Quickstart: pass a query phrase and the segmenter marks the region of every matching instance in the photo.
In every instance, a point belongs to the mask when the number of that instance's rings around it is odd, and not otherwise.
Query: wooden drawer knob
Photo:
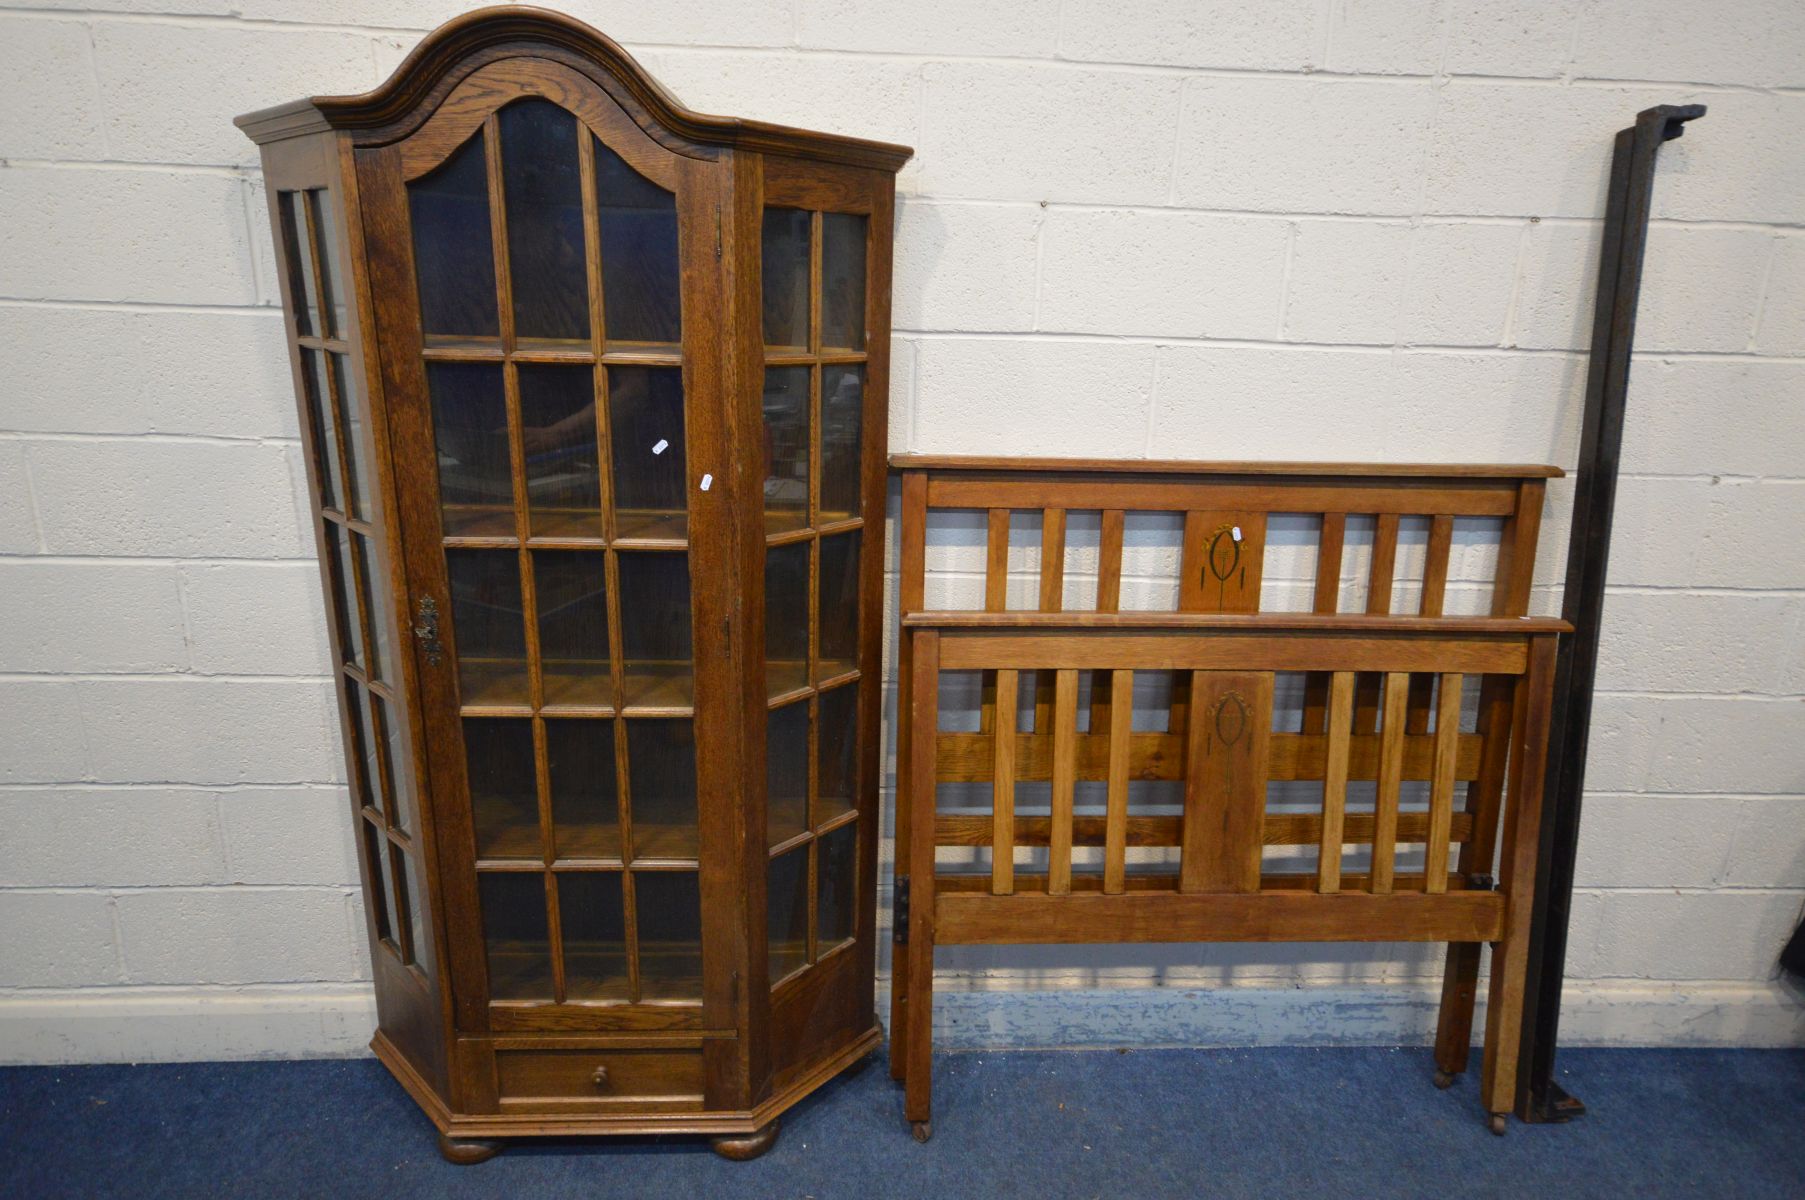
[[[592,1075],[592,1082],[599,1090],[608,1087],[610,1080],[608,1068],[604,1065],[598,1065]]]

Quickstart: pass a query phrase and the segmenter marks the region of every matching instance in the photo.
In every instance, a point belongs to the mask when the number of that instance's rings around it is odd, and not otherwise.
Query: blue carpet
[[[0,1069],[0,1197],[384,1197],[544,1196],[983,1197],[1534,1196],[1569,1198],[1630,1196],[1797,1197],[1805,1194],[1805,1051],[1565,1050],[1563,1075],[1592,1111],[1571,1126],[1513,1126],[1502,1140],[1485,1131],[1476,1098],[1476,1067],[1448,1093],[1432,1088],[1427,1050],[1277,1048],[1250,1050],[952,1054],[936,1060],[935,1138],[916,1145],[901,1115],[901,1093],[880,1064],[830,1084],[790,1113],[774,1150],[750,1164],[722,1162],[697,1138],[524,1141],[481,1166],[452,1167],[437,1156],[431,1124],[373,1060]]]

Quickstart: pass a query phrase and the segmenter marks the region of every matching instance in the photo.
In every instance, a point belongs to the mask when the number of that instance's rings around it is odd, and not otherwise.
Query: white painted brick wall
[[[1728,0],[1707,14],[1680,0],[734,0],[671,5],[575,0],[566,6],[621,41],[694,107],[909,142],[919,150],[899,181],[891,449],[1125,456],[1574,461],[1610,135],[1650,103],[1705,101],[1712,113],[1662,152],[1619,509],[1569,970],[1585,1030],[1628,1038],[1773,1037],[1696,996],[1775,1002],[1773,958],[1805,895],[1805,246],[1805,10],[1791,0]],[[152,1011],[178,1054],[344,1051],[361,1041],[368,967],[261,181],[232,115],[307,94],[372,87],[430,27],[464,7],[449,0],[0,0],[0,669],[0,1058],[146,1051],[94,1013]],[[1420,947],[969,948],[948,956],[948,991],[1197,982],[1421,988],[1440,960]],[[968,600],[982,564],[982,531],[951,521],[935,526],[933,594]],[[1131,527],[1124,590],[1143,605],[1171,601],[1171,528]],[[1571,487],[1551,486],[1535,608],[1556,612]],[[1450,604],[1482,606],[1490,550],[1462,531]],[[1278,559],[1269,599],[1296,602],[1313,550]],[[7,1029],[53,1027],[58,1004],[86,1014],[53,1051]],[[1011,590],[1032,595],[1039,545],[1019,529]],[[288,1022],[211,1021],[229,996]],[[1670,1001],[1701,1004],[1703,1025],[1648,1015]],[[1354,536],[1343,571],[1359,572],[1367,546]]]

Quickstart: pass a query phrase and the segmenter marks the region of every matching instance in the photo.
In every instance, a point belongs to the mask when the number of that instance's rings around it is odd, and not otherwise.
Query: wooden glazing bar
[[[1048,888],[1056,894],[1070,890],[1075,770],[1077,671],[1061,670],[1056,675],[1053,721],[1053,772],[1051,794],[1051,827],[1049,845]]]
[[[1324,772],[1322,820],[1318,854],[1317,886],[1320,893],[1333,893],[1340,890],[1345,808],[1354,677],[1352,672],[1334,672],[1331,683],[1327,735],[1327,759]]]
[[[935,901],[934,936],[942,944],[1046,944],[1146,942],[1392,941],[1475,942],[1495,940],[1504,927],[1505,898],[1488,891],[1453,891],[1439,896],[1407,891],[1384,896],[1350,890],[1329,897],[1298,889],[1200,897],[1167,891],[1131,891],[1117,896],[1089,890],[1067,894],[1020,891],[1006,898],[962,891],[947,891]]]
[[[1116,893],[1124,891],[1125,851],[1127,843],[1129,765],[1129,743],[1131,731],[1133,671],[1117,670],[1111,674],[1110,687],[1112,695],[1121,699],[1113,703],[1109,711],[1108,742],[1109,751],[1107,783],[1104,888],[1105,892]]]
[[[1395,852],[1399,834],[1399,793],[1404,770],[1405,716],[1411,677],[1401,672],[1385,675],[1383,712],[1381,722],[1379,766],[1371,838],[1370,890],[1376,894],[1389,893],[1393,888]]]
[[[992,776],[992,891],[1002,896],[1013,890],[1015,817],[1014,812],[1014,786],[1016,775],[1017,704],[1019,689],[1017,673],[1011,669],[997,672],[996,715],[993,733],[994,758]]]
[[[1425,871],[1429,891],[1439,891],[1444,886],[1448,859],[1448,831],[1452,823],[1455,746],[1457,739],[1463,676],[1458,673],[1444,673],[1440,678],[1436,712],[1434,777],[1431,782],[1430,803],[1430,826],[1426,846]]]

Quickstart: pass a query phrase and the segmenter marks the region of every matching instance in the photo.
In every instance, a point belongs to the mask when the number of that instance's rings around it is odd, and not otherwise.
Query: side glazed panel
[[[379,396],[367,384],[356,229],[346,217],[353,203],[343,184],[334,138],[322,136],[266,146],[263,161],[308,475],[351,803],[382,1033],[435,1086],[444,1087],[445,1046],[438,998],[440,975],[426,847],[432,829],[423,804],[414,748],[418,737],[411,665],[400,636],[396,598],[400,568],[383,465],[389,452]]]
[[[767,158],[764,167],[759,296],[763,350],[764,647],[766,694],[767,951],[772,989],[773,1062],[778,1080],[870,1027],[875,925],[876,811],[884,465],[887,405],[890,178],[884,174]]]

